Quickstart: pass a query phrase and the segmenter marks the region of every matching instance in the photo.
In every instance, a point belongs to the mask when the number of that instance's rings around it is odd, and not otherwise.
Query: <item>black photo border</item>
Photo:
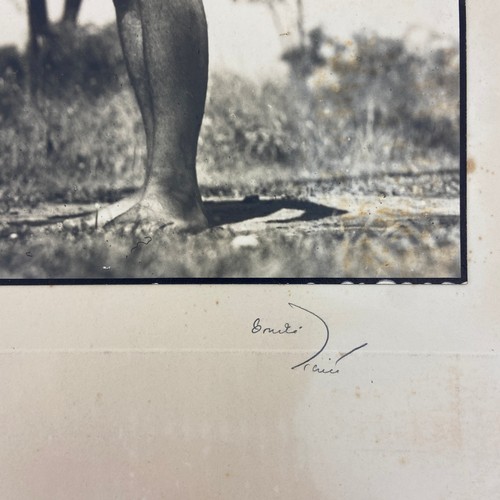
[[[41,279],[26,279],[22,278],[0,279],[0,285],[20,286],[35,285],[125,285],[163,284],[172,285],[234,284],[243,285],[308,285],[312,284],[321,285],[352,284],[464,284],[468,282],[467,239],[467,59],[466,0],[458,0],[459,16],[460,83],[460,277],[398,278],[385,277],[371,278],[356,277],[330,278],[313,277],[309,278],[182,278],[95,278],[83,279],[79,278]]]

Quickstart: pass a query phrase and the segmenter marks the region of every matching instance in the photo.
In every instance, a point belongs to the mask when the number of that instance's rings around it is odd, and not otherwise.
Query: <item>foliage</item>
[[[268,164],[279,163],[283,165],[292,165],[300,151],[300,145],[296,135],[295,119],[292,115],[294,110],[281,86],[269,82],[260,87],[237,76],[224,74],[226,75],[213,75],[201,138],[200,151],[200,158],[211,168],[232,162],[251,164]]]
[[[90,98],[117,92],[127,81],[126,70],[116,28],[112,25],[100,30],[90,27],[81,27],[74,29],[70,25],[62,24],[54,27],[50,36],[40,55],[43,72],[42,76],[43,93],[49,97],[73,99],[74,93],[84,93]]]
[[[256,84],[235,75],[213,74],[199,148],[199,169],[201,182],[215,188],[215,182],[228,183],[228,171],[241,178],[248,169],[260,170],[264,178],[299,175],[327,179],[333,176],[401,171],[412,172],[458,167],[459,138],[457,49],[453,47],[443,47],[423,56],[410,51],[404,41],[360,34],[348,42],[333,40],[319,30],[312,30],[307,43],[308,65],[307,78],[297,78],[297,71],[292,71],[290,80]],[[24,203],[35,204],[42,200],[86,201],[113,197],[112,190],[141,185],[145,148],[140,115],[128,84],[115,27],[101,29],[79,28],[71,37],[62,31],[44,54],[46,85],[34,100],[26,92],[23,55],[9,49],[0,50],[0,202],[9,207]]]
[[[11,75],[19,82],[23,81],[24,77],[24,68],[22,56],[16,46],[12,45],[8,45],[6,46],[0,47],[0,76],[2,79],[7,78]]]
[[[346,168],[370,161],[380,163],[395,162],[412,162],[418,157],[428,156],[431,151],[440,151],[443,155],[459,157],[459,68],[458,47],[451,45],[438,47],[424,55],[411,51],[404,40],[363,34],[356,35],[350,41],[340,41],[327,36],[319,27],[309,33],[306,45],[288,50],[282,57],[290,66],[292,80],[303,95],[301,102],[309,104],[300,123],[309,123],[306,117],[313,117],[314,127],[304,131],[310,145],[316,147],[316,158],[320,163],[327,157],[343,157]],[[323,126],[330,130],[338,130],[337,134],[322,133]],[[350,157],[352,161],[347,165],[345,160]]]
[[[459,81],[458,52],[456,47],[441,48],[424,57],[409,50],[403,39],[394,39],[377,36],[355,35],[349,43],[344,43],[321,36],[321,40],[330,42],[334,55],[324,60],[319,69],[329,70],[334,79],[325,85],[318,84],[316,88],[321,99],[330,103],[335,113],[343,115],[349,114],[354,128],[364,127],[368,138],[372,136],[376,128],[397,128],[403,137],[422,147],[439,147],[458,155],[459,121]]]

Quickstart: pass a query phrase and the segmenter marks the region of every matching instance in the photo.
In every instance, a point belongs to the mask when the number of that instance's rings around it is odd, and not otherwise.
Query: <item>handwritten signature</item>
[[[304,361],[292,367],[292,371],[300,368],[304,371],[310,371],[316,374],[333,375],[340,373],[338,366],[339,363],[356,352],[366,347],[368,343],[363,344],[350,350],[349,352],[342,354],[334,361],[329,357],[329,366],[320,366],[317,358],[321,355],[328,345],[331,338],[330,330],[326,322],[317,314],[305,308],[289,302],[289,306],[294,309],[298,309],[312,316],[321,322],[325,332],[325,339],[323,345],[315,354]],[[263,326],[261,318],[256,318],[252,325],[251,333],[255,334],[286,335],[296,335],[302,330],[302,326],[293,327],[290,323],[286,323],[278,328],[274,328]]]
[[[264,334],[283,335],[290,335],[297,334],[300,329],[302,329],[302,326],[299,326],[298,329],[294,329],[289,323],[284,323],[284,326],[277,329],[269,327],[263,327],[261,323],[261,318],[257,318],[253,323],[251,332],[254,334],[260,333]]]

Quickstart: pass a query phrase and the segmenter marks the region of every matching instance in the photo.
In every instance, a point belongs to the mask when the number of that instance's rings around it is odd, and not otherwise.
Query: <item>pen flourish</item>
[[[290,369],[295,370],[301,367],[303,371],[310,371],[315,374],[328,375],[335,375],[340,373],[340,369],[336,367],[341,361],[369,344],[365,343],[341,355],[334,361],[328,357],[328,363],[324,363],[328,366],[320,366],[317,359],[325,350],[328,345],[331,338],[331,333],[326,321],[317,314],[297,304],[289,303],[290,308],[301,310],[319,321],[324,332],[324,340],[319,350],[307,359],[302,362],[295,365]],[[296,335],[304,328],[301,326],[294,326],[289,322],[284,322],[283,326],[273,327],[266,325],[259,316],[253,321],[250,332],[254,335],[279,335],[283,336]]]

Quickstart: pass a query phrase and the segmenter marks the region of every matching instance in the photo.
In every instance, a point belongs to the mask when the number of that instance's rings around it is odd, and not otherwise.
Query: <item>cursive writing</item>
[[[341,354],[333,363],[331,358],[329,358],[329,364],[325,367],[320,366],[317,362],[313,364],[311,362],[320,356],[327,346],[330,340],[330,330],[327,324],[320,316],[315,313],[295,304],[289,303],[290,307],[299,309],[318,319],[323,325],[325,332],[325,341],[319,350],[312,356],[301,363],[291,367],[292,371],[302,367],[303,371],[310,370],[316,374],[335,375],[341,372],[337,367],[338,363],[359,350],[369,345],[366,343],[355,348],[344,354]]]
[[[347,353],[342,355],[335,360],[333,367],[329,366],[330,367],[323,368],[315,364],[311,367],[310,363],[307,363],[302,366],[304,371],[310,368],[313,373],[322,374],[336,374],[340,373],[340,369],[336,369],[338,363],[355,352],[367,346],[369,344],[365,343],[365,344],[359,346],[353,349]],[[329,358],[329,362],[332,362],[332,358]],[[297,367],[291,368],[293,369]]]
[[[335,375],[340,373],[339,363],[359,350],[369,345],[366,343],[352,349],[346,353],[340,353],[337,359],[328,358],[326,362],[323,357],[319,358],[328,345],[331,338],[330,329],[325,320],[315,313],[305,308],[292,303],[288,303],[291,308],[300,310],[315,318],[321,323],[324,334],[324,340],[319,350],[302,362],[295,365],[290,369],[297,370],[301,367],[303,371],[309,371],[315,374],[326,375]],[[287,322],[277,328],[266,325],[259,316],[253,322],[251,326],[251,333],[255,335],[259,334],[266,335],[280,335],[284,336],[291,335],[296,335],[304,328],[301,326],[292,327],[291,323]]]
[[[300,329],[302,329],[302,325],[295,329],[288,323],[284,323],[284,326],[277,329],[269,327],[262,326],[261,322],[261,318],[256,318],[252,325],[252,329],[251,330],[254,335],[259,333],[263,334],[284,335],[288,335],[297,334]]]

